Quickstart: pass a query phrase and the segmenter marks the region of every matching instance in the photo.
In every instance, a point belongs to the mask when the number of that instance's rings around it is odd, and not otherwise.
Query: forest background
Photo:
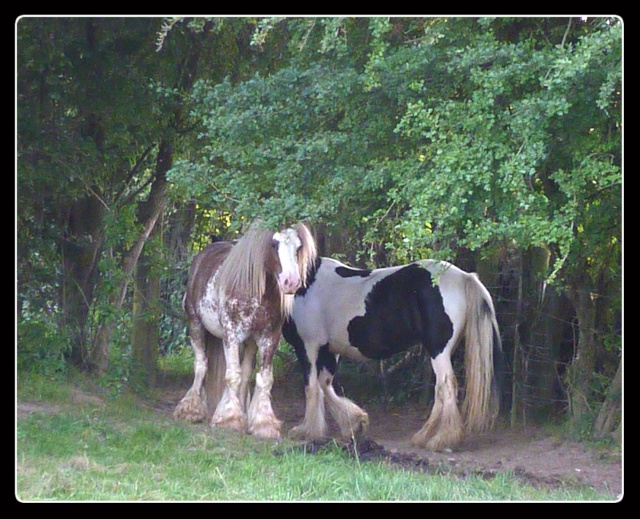
[[[321,253],[360,267],[383,267],[429,257],[449,260],[467,270],[477,271],[496,302],[506,360],[506,411],[512,423],[563,420],[581,434],[621,438],[622,384],[622,93],[623,20],[615,17],[318,17],[220,18],[84,17],[23,17],[16,22],[17,192],[16,196],[17,372],[32,371],[59,377],[76,368],[115,388],[154,386],[160,358],[188,348],[181,302],[191,257],[215,236],[234,239],[256,217],[275,227],[304,220],[313,228]],[[382,375],[402,372],[403,392],[428,397],[431,378],[423,350],[415,349],[378,367]]]

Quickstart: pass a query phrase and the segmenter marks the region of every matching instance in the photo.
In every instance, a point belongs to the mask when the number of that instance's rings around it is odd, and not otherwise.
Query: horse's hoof
[[[303,423],[299,425],[294,427],[289,430],[288,435],[289,439],[297,441],[314,441],[323,440],[326,436],[326,434],[312,434],[309,430]]]
[[[360,439],[365,437],[369,426],[369,417],[367,413],[361,413],[351,422],[341,425],[341,438],[347,442],[353,438]]]
[[[365,436],[368,429],[369,423],[369,418],[368,414],[365,414],[360,418],[357,429],[354,433],[358,436]]]
[[[289,430],[288,435],[289,439],[300,441],[302,441],[306,440],[306,433],[305,429],[301,426],[296,426]]]
[[[272,423],[268,424],[256,424],[250,427],[248,432],[256,437],[261,439],[272,440],[280,440],[282,437],[280,431],[280,423],[276,426]]]
[[[185,397],[176,407],[173,413],[174,418],[194,423],[202,422],[206,420],[207,414],[206,409],[201,400],[202,399],[191,397],[187,398]]]
[[[231,416],[219,418],[213,417],[210,423],[210,428],[220,427],[226,429],[244,433],[247,427],[246,418],[241,415],[235,415]]]
[[[464,434],[460,432],[455,431],[447,434],[441,432],[431,436],[423,435],[425,434],[416,433],[411,440],[412,443],[417,446],[433,452],[449,452],[455,449],[464,439]]]

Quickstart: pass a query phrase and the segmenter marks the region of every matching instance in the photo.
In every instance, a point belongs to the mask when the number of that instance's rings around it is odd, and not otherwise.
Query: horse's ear
[[[301,278],[303,286],[306,286],[307,275],[315,264],[317,256],[316,242],[309,228],[304,223],[300,222],[294,225],[294,227],[302,244],[298,252],[298,260]]]

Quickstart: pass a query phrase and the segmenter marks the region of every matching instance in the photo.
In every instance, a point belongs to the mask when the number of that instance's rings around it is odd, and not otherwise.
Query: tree
[[[52,295],[53,307],[61,311],[63,324],[71,333],[71,356],[79,365],[89,359],[88,320],[93,306],[96,287],[105,271],[100,272],[100,262],[107,247],[114,253],[120,243],[109,242],[107,225],[120,226],[119,238],[122,243],[124,218],[133,212],[121,210],[128,204],[134,203],[146,184],[145,169],[151,159],[155,144],[153,133],[158,126],[157,115],[149,111],[152,101],[152,91],[137,88],[150,76],[151,41],[139,35],[149,31],[154,21],[145,19],[104,19],[22,18],[18,23],[18,271],[21,296],[27,295],[30,284],[45,281],[29,275],[38,247],[48,251],[45,261],[61,266],[48,275],[46,282],[61,292]],[[32,305],[33,300],[24,298],[19,306]],[[40,236],[41,245],[35,240],[28,236]]]
[[[62,257],[62,312],[65,325],[73,328],[72,357],[79,363],[87,363],[102,371],[107,367],[110,331],[126,296],[128,284],[144,245],[163,208],[166,185],[165,173],[171,166],[174,139],[181,123],[175,111],[169,121],[163,113],[152,82],[170,81],[176,69],[184,78],[193,73],[188,64],[172,68],[172,60],[158,60],[154,44],[158,22],[151,19],[103,19],[24,18],[18,24],[19,76],[18,86],[19,156],[19,213],[21,230],[27,230],[35,221],[27,215],[42,199],[42,210],[52,214],[51,237]],[[21,260],[29,262],[31,243],[22,242]],[[90,349],[87,330],[91,324],[96,325]],[[145,209],[135,216],[138,202],[146,204]],[[94,299],[96,285],[100,289],[99,300]],[[51,199],[42,198],[41,193],[48,193]],[[95,321],[88,322],[90,310]],[[26,273],[28,269],[19,268],[19,274]],[[177,79],[176,89],[184,85]],[[163,92],[165,108],[168,96]]]
[[[240,77],[254,67],[270,67],[275,57],[269,50],[259,53],[249,45],[256,22],[251,19],[53,18],[25,17],[18,21],[18,248],[19,306],[25,327],[47,322],[57,336],[60,328],[68,332],[69,342],[59,347],[80,366],[88,365],[103,373],[108,365],[114,328],[129,329],[126,308],[130,306],[130,283],[146,244],[165,207],[167,188],[166,174],[176,156],[184,153],[193,124],[189,117],[188,94],[199,73],[218,80],[229,74]],[[46,299],[38,297],[39,286],[47,289]],[[277,38],[267,38],[277,52]]]

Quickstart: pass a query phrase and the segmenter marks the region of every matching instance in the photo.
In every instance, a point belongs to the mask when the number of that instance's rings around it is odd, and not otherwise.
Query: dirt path
[[[548,433],[540,428],[512,429],[499,426],[492,432],[467,438],[456,452],[437,453],[417,448],[410,443],[410,438],[422,426],[427,415],[427,409],[410,406],[387,409],[383,406],[363,405],[371,418],[366,441],[358,448],[360,456],[366,459],[382,457],[392,462],[408,467],[433,472],[453,473],[458,475],[477,474],[488,477],[510,470],[523,480],[535,486],[558,488],[563,486],[586,485],[611,494],[614,500],[623,493],[622,458],[616,449],[593,449],[579,442],[569,441]],[[304,399],[301,383],[296,376],[276,378],[272,394],[274,411],[283,424],[284,433],[303,420],[304,414]],[[161,408],[170,413],[189,387],[187,383],[184,388],[167,387],[161,396]],[[338,430],[330,423],[330,429],[334,435]]]
[[[427,409],[421,409],[411,406],[386,410],[382,406],[362,405],[371,417],[367,437],[373,440],[374,449],[383,447],[385,451],[404,465],[413,465],[417,467],[463,475],[476,474],[490,477],[500,472],[511,470],[522,479],[535,486],[560,487],[567,485],[583,484],[618,497],[623,493],[622,458],[616,449],[592,449],[579,442],[568,441],[537,428],[515,429],[498,427],[492,432],[467,438],[456,452],[437,453],[414,447],[410,441],[412,435],[421,428],[427,416]],[[304,399],[299,387],[293,388],[293,383],[276,382],[273,389],[274,409],[279,418],[284,421],[283,430],[287,430],[301,421],[304,415]]]

